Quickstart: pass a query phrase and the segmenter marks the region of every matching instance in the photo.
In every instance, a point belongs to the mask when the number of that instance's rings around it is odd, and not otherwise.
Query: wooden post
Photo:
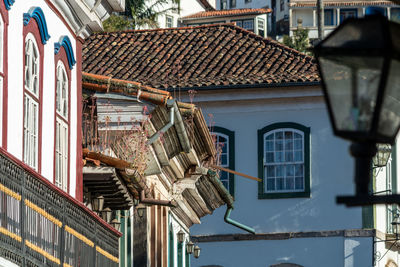
[[[318,35],[318,39],[321,40],[324,38],[324,32],[323,28],[324,24],[324,11],[323,0],[317,0],[317,19]]]

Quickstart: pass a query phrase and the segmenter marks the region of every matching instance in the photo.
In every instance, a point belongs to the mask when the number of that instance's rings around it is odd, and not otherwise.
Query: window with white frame
[[[166,15],[166,27],[168,28],[172,28],[173,26],[173,17],[168,15]]]
[[[37,44],[32,34],[27,34],[25,41],[25,52],[24,75],[24,146],[23,148],[24,162],[36,170],[38,167],[38,161],[39,117],[39,52]]]
[[[292,129],[280,129],[267,133],[265,136],[265,145],[264,168],[265,178],[266,176],[265,192],[287,192],[304,191],[304,138],[302,132]]]
[[[218,165],[222,167],[229,168],[229,161],[228,163],[229,155],[229,147],[228,143],[230,138],[226,135],[219,133],[213,133],[214,136],[215,134],[215,145],[217,152]],[[229,189],[229,180],[228,173],[224,172],[220,172],[220,179],[224,186],[228,189]]]
[[[310,189],[309,164],[309,128],[303,126],[295,123],[277,123],[259,130],[259,155],[262,155],[259,159],[261,166],[259,175],[264,178],[260,189],[259,187],[259,198],[290,197],[308,197]]]
[[[235,161],[234,156],[234,132],[222,127],[215,126],[211,128],[212,134],[217,152],[217,158],[219,166],[229,169],[233,170],[235,169],[234,162]],[[234,196],[234,176],[232,173],[228,173],[222,170],[219,174],[222,183],[232,196]]]
[[[57,65],[56,80],[56,130],[55,159],[55,184],[66,192],[68,189],[68,145],[69,141],[68,130],[68,102],[69,104],[68,95],[69,90],[68,85],[69,85],[68,78],[64,64],[60,60]]]

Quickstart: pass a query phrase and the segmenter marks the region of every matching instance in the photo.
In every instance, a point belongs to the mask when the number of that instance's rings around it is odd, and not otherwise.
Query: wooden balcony
[[[44,178],[36,174],[4,151],[0,149],[0,256],[20,266],[97,266],[102,267],[106,266],[115,267],[119,266],[118,249],[118,240],[121,234],[88,209],[84,205],[56,187]]]

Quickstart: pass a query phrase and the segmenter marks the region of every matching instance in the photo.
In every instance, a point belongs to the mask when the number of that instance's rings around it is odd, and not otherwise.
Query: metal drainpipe
[[[168,123],[154,134],[148,139],[147,144],[151,145],[152,144],[155,142],[160,135],[160,134],[165,133],[168,129],[174,125],[175,119],[174,121],[175,113],[175,108],[173,105],[170,110],[170,119]]]
[[[233,198],[229,193],[218,177],[216,172],[209,169],[207,173],[211,179],[211,181],[217,188],[217,190],[221,195],[227,206],[227,210],[224,217],[224,221],[227,223],[237,227],[250,233],[255,234],[255,230],[254,229],[250,227],[240,223],[230,218],[231,211],[233,210]]]
[[[255,234],[255,230],[252,228],[238,222],[230,218],[231,210],[232,212],[233,208],[228,206],[227,205],[227,209],[224,217],[224,221],[227,223],[237,227],[250,233]]]

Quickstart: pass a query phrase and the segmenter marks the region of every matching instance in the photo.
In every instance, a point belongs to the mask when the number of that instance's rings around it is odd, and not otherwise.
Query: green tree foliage
[[[297,28],[297,29],[293,31],[293,36],[284,35],[283,39],[283,43],[288,46],[301,52],[308,54],[307,49],[310,45],[309,44],[308,33],[308,29],[301,28]]]
[[[105,31],[114,31],[130,29],[137,29],[145,27],[154,28],[159,26],[157,21],[157,17],[170,11],[179,11],[180,4],[180,0],[126,0],[126,9],[123,14],[115,15],[111,15],[103,24]],[[171,5],[172,3],[172,7],[167,7]]]

